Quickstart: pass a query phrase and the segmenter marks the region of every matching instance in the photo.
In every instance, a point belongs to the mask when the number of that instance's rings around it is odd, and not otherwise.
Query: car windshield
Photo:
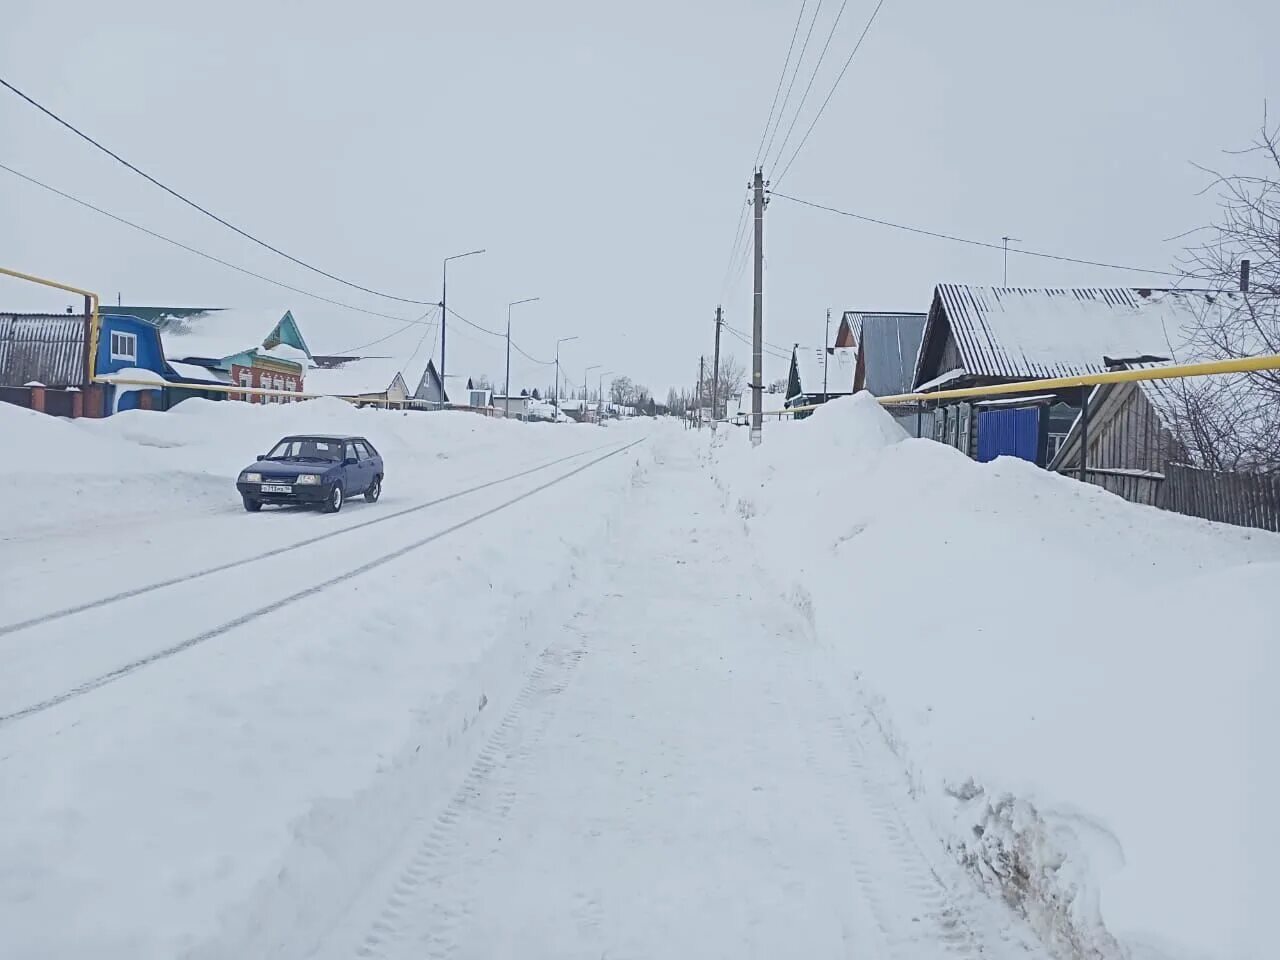
[[[338,461],[342,460],[342,442],[315,438],[288,438],[278,443],[267,456],[267,460],[305,460]]]

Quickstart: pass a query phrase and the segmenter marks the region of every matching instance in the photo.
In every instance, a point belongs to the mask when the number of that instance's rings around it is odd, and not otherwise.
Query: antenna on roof
[[[1003,277],[1002,286],[1007,286],[1007,264],[1008,246],[1011,241],[1017,243],[1023,242],[1020,239],[1008,236],[1002,236],[1003,246]]]

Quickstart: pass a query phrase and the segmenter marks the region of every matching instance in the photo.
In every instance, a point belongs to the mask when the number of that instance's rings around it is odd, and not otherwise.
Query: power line
[[[799,54],[796,59],[791,78],[778,115],[778,120],[770,137],[761,162],[766,164],[778,131],[798,75],[810,39],[820,11],[823,0],[818,0]]]
[[[791,358],[789,353],[782,352],[776,348],[766,344],[762,348],[762,353],[775,359],[789,362]],[[745,345],[754,349],[751,339],[739,331],[725,324],[725,329],[736,339]]]
[[[849,0],[843,0],[835,18],[801,98],[797,105],[790,124],[778,152],[778,157],[782,156],[785,152],[792,133],[801,115],[804,106],[815,82],[819,71]]]
[[[820,107],[792,155],[775,181],[775,185],[779,185],[812,133],[866,37],[884,4],[885,0],[878,0],[877,4],[835,81],[830,91]]]
[[[330,298],[283,282],[255,272],[239,265],[205,252],[131,221],[45,183],[0,162],[1,169],[29,183],[137,231],[210,261],[257,279],[313,299],[364,314],[403,322],[406,318],[367,309]]]
[[[428,307],[432,302],[397,296],[352,282],[315,266],[280,249],[246,231],[185,196],[134,165],[104,145],[0,77],[0,84],[65,128],[127,168],[180,201],[248,240],[306,269],[354,289],[390,300]]]
[[[766,347],[770,347],[777,351],[785,353],[789,358],[791,347],[774,344],[768,341],[762,341]],[[722,323],[724,327],[737,333],[741,336],[749,338],[751,335],[742,330],[734,327],[726,321]]]
[[[1000,251],[1005,249],[1002,245],[953,235],[905,225],[846,211],[772,191],[771,195],[806,206],[826,211],[865,222],[892,228],[919,235]],[[1170,271],[1135,267],[1052,254],[1023,248],[1010,248],[1009,252],[1032,257],[1145,274],[1150,274],[1183,278],[1185,274]]]
[[[452,307],[447,307],[448,313],[469,326],[473,328],[496,338],[505,339],[506,333],[499,331],[491,330],[471,321],[457,313]],[[512,349],[519,353],[527,359],[537,364],[549,366],[554,364],[554,360],[547,361],[539,360],[525,351],[513,340],[511,343]]]
[[[753,167],[759,165],[761,160],[761,152],[773,121],[774,115],[782,85],[785,80],[798,31],[803,18],[804,11],[808,0],[802,0],[784,62],[775,91],[770,109],[757,151]]]
[[[346,349],[344,353],[354,352],[386,341],[415,325],[434,327],[438,324],[427,319],[440,308],[438,303],[429,304],[430,309],[418,318],[410,319],[365,308],[333,299],[261,274],[196,248],[127,219],[89,202],[34,178],[1,162],[0,169],[46,191],[148,236],[245,275],[304,296],[345,309],[367,315],[402,322],[403,326],[394,332],[369,343]],[[473,323],[450,308],[448,312],[464,323],[493,336],[506,336]],[[542,361],[530,355],[513,341],[512,348],[532,362],[543,365],[551,365],[555,361]]]
[[[347,355],[380,344],[397,336],[417,325],[425,325],[424,337],[430,332],[434,324],[428,321],[424,323],[439,307],[433,307],[420,317],[406,322],[403,326],[391,333],[370,342],[347,348],[337,351],[335,355]]]

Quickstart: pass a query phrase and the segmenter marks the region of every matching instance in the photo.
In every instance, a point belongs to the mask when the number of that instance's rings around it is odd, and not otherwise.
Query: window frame
[[[137,344],[138,338],[137,334],[125,331],[114,331],[110,332],[110,360],[130,361],[136,364],[137,360]],[[117,349],[118,339],[121,346],[128,344],[131,349],[128,353]]]

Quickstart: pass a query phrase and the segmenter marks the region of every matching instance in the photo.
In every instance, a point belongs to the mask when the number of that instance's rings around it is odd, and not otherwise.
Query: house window
[[[253,379],[251,371],[245,370],[240,373],[239,379],[239,383],[242,388],[251,388],[253,385]],[[249,402],[253,402],[253,395],[245,393],[241,395],[241,399]]]
[[[1063,433],[1050,433],[1048,435],[1046,464],[1052,461],[1059,451],[1065,441],[1067,434]]]
[[[137,354],[137,338],[135,334],[122,332],[112,332],[110,343],[112,360],[118,360],[136,362]]]

